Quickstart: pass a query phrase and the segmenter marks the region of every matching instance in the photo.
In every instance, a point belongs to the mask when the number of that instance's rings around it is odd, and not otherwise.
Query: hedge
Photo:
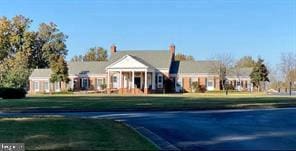
[[[18,99],[25,98],[26,94],[26,90],[25,90],[22,88],[0,88],[0,98],[7,99]]]

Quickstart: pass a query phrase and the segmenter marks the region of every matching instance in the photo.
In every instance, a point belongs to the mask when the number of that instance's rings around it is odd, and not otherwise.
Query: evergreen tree
[[[253,68],[253,69],[250,75],[251,79],[251,81],[256,88],[257,86],[258,91],[260,90],[261,86],[261,82],[267,82],[265,81],[269,82],[269,77],[268,79],[269,70],[268,72],[267,68],[263,62],[264,62],[264,60],[260,58],[259,58],[254,67]]]

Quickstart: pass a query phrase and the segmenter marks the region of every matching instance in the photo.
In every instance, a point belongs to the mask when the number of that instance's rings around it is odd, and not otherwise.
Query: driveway
[[[288,108],[286,109],[272,109],[250,110],[232,110],[210,111],[191,111],[169,112],[155,112],[111,113],[51,113],[54,114],[94,118],[106,118],[113,119],[124,122],[136,129],[145,136],[149,138],[163,149],[174,149],[187,150],[191,149],[198,150],[206,150],[221,149],[225,150],[238,149],[255,150],[262,149],[266,150],[275,149],[285,150],[290,149],[296,149],[296,108]],[[0,114],[0,116],[6,116],[9,114]],[[29,113],[20,115],[30,115]]]

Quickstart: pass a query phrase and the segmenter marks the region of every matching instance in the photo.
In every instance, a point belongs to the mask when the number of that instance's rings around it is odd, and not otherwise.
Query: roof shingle
[[[109,64],[111,64],[121,58],[125,56],[125,55],[129,55],[134,57],[138,59],[139,60],[141,60],[147,64],[149,64],[149,65],[159,69],[168,69],[170,68],[170,64],[171,56],[169,52],[170,51],[164,50],[157,51],[151,50],[153,51],[145,50],[140,50],[138,51],[118,51],[113,55],[110,58]]]

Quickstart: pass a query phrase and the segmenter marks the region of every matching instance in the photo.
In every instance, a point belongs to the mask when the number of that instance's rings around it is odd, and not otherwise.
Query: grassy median
[[[26,150],[156,150],[156,147],[132,129],[123,124],[109,120],[95,119],[86,119],[55,117],[29,117],[25,118],[0,118],[0,142],[11,143],[25,143]]]
[[[29,97],[25,99],[11,100],[0,99],[0,112],[21,112],[42,111],[46,112],[55,111],[126,111],[143,110],[147,111],[156,110],[200,110],[223,109],[257,108],[271,108],[292,107],[296,107],[296,97],[266,97],[262,96],[258,97],[248,97],[250,96],[242,97],[238,96],[228,97],[205,97],[187,96],[181,95],[177,96],[74,96],[70,95],[66,96],[56,96],[47,96]]]

